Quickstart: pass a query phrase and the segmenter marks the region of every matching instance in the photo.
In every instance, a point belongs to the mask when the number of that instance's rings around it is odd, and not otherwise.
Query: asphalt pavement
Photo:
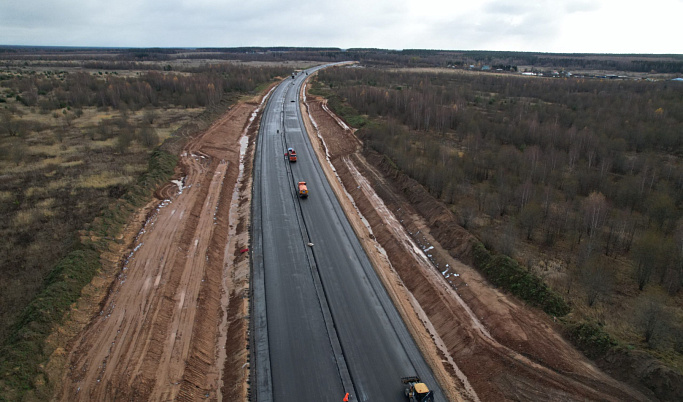
[[[417,375],[434,390],[437,402],[445,400],[442,392],[371,265],[325,177],[305,131],[298,100],[299,89],[307,76],[321,66],[298,73],[282,82],[270,95],[262,117],[255,155],[252,221],[252,367],[253,373],[252,394],[257,401],[340,401],[348,391],[351,401],[405,401],[401,377]],[[295,193],[298,181],[307,181],[309,197],[301,200]],[[290,163],[284,156],[290,146],[298,153],[298,162]]]

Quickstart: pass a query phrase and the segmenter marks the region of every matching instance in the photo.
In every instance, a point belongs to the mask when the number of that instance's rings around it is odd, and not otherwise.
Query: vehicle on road
[[[298,196],[301,198],[307,198],[308,196],[308,190],[305,181],[302,181],[298,182]]]
[[[296,162],[297,160],[297,156],[296,152],[293,148],[289,147],[285,156],[289,161],[290,162]]]
[[[404,391],[405,396],[407,397],[410,402],[434,402],[434,396],[433,391],[430,391],[426,385],[421,381],[419,377],[415,376],[409,377],[403,377],[402,382],[408,386]]]

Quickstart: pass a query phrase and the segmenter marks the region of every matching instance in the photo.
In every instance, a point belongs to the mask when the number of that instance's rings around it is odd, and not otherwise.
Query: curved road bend
[[[404,401],[402,377],[416,374],[435,391],[437,401],[445,401],[444,396],[364,252],[326,179],[305,132],[298,100],[300,89],[307,76],[304,72],[285,80],[271,94],[262,117],[254,167],[252,238],[252,297],[253,373],[252,392],[258,401],[341,401],[347,391],[353,401]],[[298,181],[307,181],[310,197],[301,200],[296,196],[295,185]],[[289,164],[283,156],[288,146],[297,150],[298,162]],[[326,66],[305,70],[309,74]]]

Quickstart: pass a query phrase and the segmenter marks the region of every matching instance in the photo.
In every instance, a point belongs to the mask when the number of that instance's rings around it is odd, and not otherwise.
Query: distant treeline
[[[129,110],[138,110],[145,107],[158,107],[162,104],[172,104],[188,107],[204,107],[215,103],[222,98],[224,93],[253,91],[260,83],[268,82],[278,76],[287,76],[292,70],[284,67],[253,67],[238,65],[225,64],[191,69],[192,74],[165,73],[156,71],[149,71],[134,77],[122,77],[112,74],[107,75],[79,72],[70,74],[48,73],[42,74],[30,73],[19,76],[11,74],[4,75],[0,73],[0,86],[10,88],[17,99],[27,106],[38,106],[45,111],[63,108],[81,108],[89,106],[118,108],[124,107]]]
[[[201,59],[259,61],[315,61],[328,62],[354,60],[370,65],[383,66],[445,67],[494,66],[506,66],[505,70],[514,70],[519,66],[572,70],[603,70],[648,73],[683,74],[683,55],[671,54],[656,55],[648,54],[582,54],[523,52],[422,50],[418,49],[390,50],[367,48],[342,49],[331,47],[318,48],[274,47],[198,48],[120,48],[24,47],[0,46],[0,54],[3,59],[14,61],[49,61],[56,67],[55,60],[101,63],[96,68],[108,68],[105,63],[118,62],[109,69],[138,69],[140,65],[126,63],[145,62],[157,62],[161,64],[151,69],[163,69],[163,62],[181,59]]]

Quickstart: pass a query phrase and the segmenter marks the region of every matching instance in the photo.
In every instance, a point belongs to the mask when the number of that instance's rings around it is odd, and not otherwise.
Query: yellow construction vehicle
[[[434,395],[423,382],[421,382],[420,378],[416,376],[411,377],[403,377],[402,382],[408,386],[404,391],[405,396],[407,397],[410,402],[434,402]]]

